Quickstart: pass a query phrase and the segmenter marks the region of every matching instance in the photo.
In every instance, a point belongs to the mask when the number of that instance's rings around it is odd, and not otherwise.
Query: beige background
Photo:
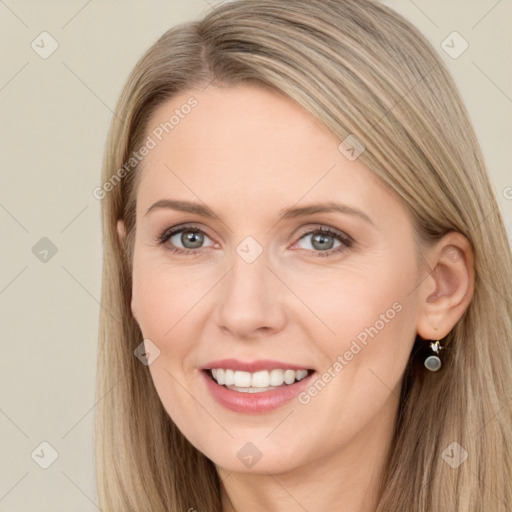
[[[0,512],[61,511],[99,511],[94,487],[92,446],[96,349],[101,273],[100,204],[91,193],[100,183],[100,167],[107,130],[118,95],[131,68],[146,49],[170,26],[203,15],[216,3],[212,0],[167,1],[103,0],[56,1],[0,0],[0,42],[3,49],[0,70],[0,146],[1,184],[0,191],[1,255],[0,294],[2,341],[0,417],[1,445]],[[512,5],[509,0],[460,0],[454,1],[392,0],[386,1],[411,20],[430,39],[452,71],[475,124],[510,233],[512,229],[511,131],[512,111],[511,33]],[[439,45],[452,31],[458,31],[470,46],[457,60],[448,56]],[[58,49],[45,60],[31,48],[32,40],[42,48],[40,34],[45,30],[58,42]],[[43,262],[46,241],[38,242],[46,236],[57,249],[56,255],[49,252]],[[51,462],[51,448],[40,443],[48,442],[59,455],[46,470],[37,463]],[[48,51],[49,38],[43,45]]]

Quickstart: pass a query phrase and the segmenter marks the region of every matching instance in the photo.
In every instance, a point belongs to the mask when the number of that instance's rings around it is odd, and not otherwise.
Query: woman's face
[[[132,308],[151,354],[160,353],[148,367],[164,408],[189,441],[220,467],[239,472],[278,473],[338,457],[357,459],[365,451],[381,452],[393,428],[402,376],[417,330],[419,269],[411,219],[402,203],[353,155],[339,150],[339,140],[317,120],[292,101],[253,84],[185,92],[162,105],[152,117],[147,134],[155,143],[143,160],[137,199]],[[222,384],[227,379],[231,389],[212,380],[212,368]]]

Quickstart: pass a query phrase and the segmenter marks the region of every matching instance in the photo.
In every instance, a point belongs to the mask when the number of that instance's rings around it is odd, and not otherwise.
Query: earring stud
[[[430,347],[434,354],[427,357],[424,362],[424,366],[430,371],[434,372],[439,370],[441,368],[442,364],[441,360],[439,356],[439,351],[445,347],[442,347],[439,340],[436,341],[430,343]]]

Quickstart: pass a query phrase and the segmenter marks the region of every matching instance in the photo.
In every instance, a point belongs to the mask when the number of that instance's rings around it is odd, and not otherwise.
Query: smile
[[[316,371],[297,367],[288,369],[286,363],[280,368],[274,363],[267,365],[273,367],[268,369],[261,369],[261,363],[245,364],[236,363],[232,366],[246,366],[245,370],[214,366],[202,368],[201,374],[209,395],[213,398],[215,402],[224,408],[237,413],[254,414],[260,414],[273,411],[285,405],[307,388]],[[253,368],[257,371],[245,371]]]
[[[239,371],[230,369],[216,368],[218,369],[211,369],[210,373],[213,379],[220,385],[222,385],[231,390],[240,392],[251,393],[258,393],[272,390],[285,385],[290,385],[303,379],[308,376],[308,370],[303,369],[299,370],[287,369],[274,369],[269,371],[265,370],[254,372]]]

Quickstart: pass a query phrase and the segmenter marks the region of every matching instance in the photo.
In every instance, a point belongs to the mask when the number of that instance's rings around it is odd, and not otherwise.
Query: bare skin
[[[338,150],[339,140],[317,120],[292,101],[253,85],[188,91],[161,105],[150,121],[148,134],[193,95],[199,103],[145,158],[137,198],[132,310],[144,336],[158,346],[160,355],[149,368],[163,406],[188,440],[215,463],[222,480],[223,511],[294,511],[341,510],[348,512],[372,512],[377,504],[381,471],[389,450],[403,374],[416,334],[427,340],[440,339],[451,330],[470,302],[473,289],[473,262],[470,246],[464,237],[454,232],[422,251],[430,268],[420,266],[411,217],[403,202],[359,160],[351,162]],[[242,360],[273,359],[315,369],[317,379],[330,369],[331,379],[320,392],[294,399],[273,411],[257,414],[236,413],[220,405],[207,390],[200,368],[210,361],[225,358]],[[336,202],[363,213],[343,212],[312,213],[280,220],[281,209]],[[164,208],[147,209],[163,198],[206,204],[218,218]],[[168,228],[191,224],[185,231],[199,236],[200,246],[185,245],[182,231],[161,244],[155,240]],[[262,455],[253,467],[246,467],[236,454],[250,441]],[[236,250],[249,237],[263,250],[250,264]],[[372,325],[379,331],[356,353],[352,342]],[[330,228],[335,235],[324,234],[323,247],[318,241],[317,228]],[[340,371],[332,369],[339,356],[345,360]],[[118,221],[119,237],[124,238],[124,224]],[[188,255],[169,252],[172,247],[183,249]],[[204,230],[203,239],[193,228]]]

